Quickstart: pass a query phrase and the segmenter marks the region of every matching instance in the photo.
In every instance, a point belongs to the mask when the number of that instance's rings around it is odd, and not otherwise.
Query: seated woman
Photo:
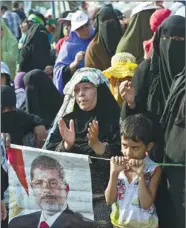
[[[31,115],[21,110],[17,109],[16,108],[16,95],[14,91],[10,86],[4,85],[5,86],[1,86],[1,118],[2,122],[1,127],[1,132],[5,132],[10,134],[11,138],[11,142],[14,144],[23,145],[24,136],[25,136],[30,133],[34,133],[36,143],[34,146],[38,147],[42,147],[44,140],[46,137],[46,130],[42,119],[37,116],[33,115]]]
[[[113,95],[120,106],[122,105],[123,101],[119,91],[119,87],[122,81],[131,81],[132,78],[138,65],[136,63],[136,59],[132,54],[125,52],[123,53],[118,53],[113,56],[111,60],[111,67],[104,71],[103,70],[103,74],[109,79],[110,84],[110,88]]]
[[[24,76],[24,80],[26,96],[26,111],[31,114],[34,114],[38,116],[43,119],[46,127],[49,128],[51,127],[53,121],[61,106],[63,101],[63,98],[60,94],[51,80],[45,72],[41,70],[32,70]]]
[[[63,152],[67,151],[73,153],[89,155],[96,157],[109,158],[114,155],[120,154],[120,137],[119,126],[120,108],[112,95],[107,85],[108,81],[99,70],[91,68],[82,68],[76,72],[72,78],[64,88],[65,98],[62,107],[58,114],[52,130],[49,135],[44,146],[45,149]],[[104,201],[104,187],[107,185],[109,173],[109,161],[107,161],[96,159],[92,159],[91,170],[93,194],[93,200],[95,216],[95,221],[102,220],[109,221],[109,212],[107,206]]]

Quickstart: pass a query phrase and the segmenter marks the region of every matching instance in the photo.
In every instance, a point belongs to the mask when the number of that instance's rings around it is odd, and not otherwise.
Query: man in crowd
[[[67,202],[67,197],[69,188],[65,181],[64,175],[64,171],[58,161],[50,157],[46,156],[39,156],[32,162],[31,167],[30,175],[31,179],[31,183],[30,184],[37,204],[41,210],[41,211],[17,217],[12,220],[9,225],[10,228],[18,228],[16,227],[23,228],[30,227],[35,228],[39,227],[40,228],[47,228],[52,227],[50,228],[60,227],[65,221],[66,216],[69,214],[73,214],[73,212],[68,209]]]
[[[12,12],[15,12],[19,17],[21,21],[21,22],[25,20],[26,18],[26,16],[23,10],[20,10],[19,3],[17,2],[13,2],[13,7]]]

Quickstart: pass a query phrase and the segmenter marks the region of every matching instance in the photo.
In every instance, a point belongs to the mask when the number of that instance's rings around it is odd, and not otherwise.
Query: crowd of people
[[[59,19],[52,19],[32,10],[26,15],[17,2],[13,2],[13,9],[9,10],[7,6],[1,6],[1,139],[1,224],[3,228],[8,227],[8,209],[5,204],[4,193],[8,188],[7,151],[11,143],[49,150],[51,153],[60,152],[89,155],[92,161],[90,165],[93,197],[94,222],[86,221],[81,216],[71,213],[68,225],[61,227],[68,228],[87,228],[91,227],[106,228],[133,228],[137,227],[156,228],[183,228],[185,224],[185,93],[185,1],[175,1],[169,9],[163,6],[163,1],[141,2],[131,13],[129,18],[110,4],[103,6],[90,15],[81,9],[64,12]],[[33,226],[38,227],[59,228],[51,224],[46,226]],[[24,228],[31,227],[24,222]],[[46,225],[48,220],[44,218]]]

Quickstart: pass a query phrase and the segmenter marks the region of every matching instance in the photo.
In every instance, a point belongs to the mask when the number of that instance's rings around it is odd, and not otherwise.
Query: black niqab
[[[122,36],[122,32],[121,28],[120,23],[113,9],[113,8],[106,6],[107,7],[103,7],[99,12],[97,16],[97,30],[99,37],[101,43],[102,43],[106,50],[109,57],[111,57],[115,54],[117,46]]]
[[[43,119],[44,119],[45,123],[47,127],[51,127],[50,126],[61,106],[63,101],[63,98],[58,91],[46,73],[40,70],[32,70],[24,76],[24,80],[26,93],[26,110],[28,113],[37,115]]]
[[[156,113],[161,115],[164,109],[167,98],[169,94],[170,88],[174,77],[182,71],[185,65],[185,18],[180,16],[174,15],[166,19],[159,28],[155,36],[154,41],[154,59],[152,59],[152,64],[155,64],[156,67],[152,67],[148,100],[147,105],[149,111],[157,112]],[[176,37],[182,38],[182,40],[176,40],[171,38]]]

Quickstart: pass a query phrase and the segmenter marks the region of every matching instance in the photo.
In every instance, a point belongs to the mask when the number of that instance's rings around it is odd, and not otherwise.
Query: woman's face
[[[1,74],[1,85],[6,85],[7,81],[6,75],[2,73]]]
[[[88,23],[84,25],[77,29],[76,32],[79,37],[79,38],[84,39],[88,39],[90,37],[91,33],[90,27]]]
[[[97,103],[97,88],[91,83],[87,82],[83,82],[76,85],[74,90],[75,94],[76,101],[79,106],[81,110],[86,111],[90,111],[95,108],[95,107]]]

